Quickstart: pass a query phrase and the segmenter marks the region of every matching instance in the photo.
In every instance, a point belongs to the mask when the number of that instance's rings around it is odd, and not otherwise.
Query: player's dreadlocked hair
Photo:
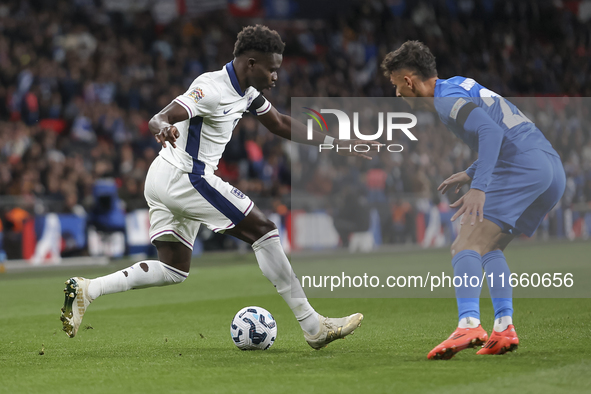
[[[402,69],[408,69],[415,72],[424,79],[432,78],[437,76],[436,64],[434,56],[426,45],[418,41],[406,41],[401,47],[394,51],[387,54],[381,65],[385,75],[388,79],[392,72]]]
[[[254,50],[266,53],[273,53],[282,54],[284,49],[285,45],[282,41],[280,35],[275,30],[271,30],[265,26],[257,24],[256,26],[250,26],[244,27],[237,37],[233,54],[236,57],[250,50]]]

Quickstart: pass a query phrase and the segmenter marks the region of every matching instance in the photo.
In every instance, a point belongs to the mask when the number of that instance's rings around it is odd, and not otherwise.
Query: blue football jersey
[[[479,139],[477,133],[468,132],[460,125],[456,121],[461,108],[469,101],[482,108],[489,116],[503,131],[502,145],[499,154],[499,158],[508,157],[532,149],[539,149],[554,155],[558,155],[549,142],[531,120],[526,117],[518,108],[509,101],[481,85],[471,78],[458,76],[447,79],[438,79],[435,86],[434,99],[435,108],[441,120],[452,132],[466,143],[472,150],[479,151]]]

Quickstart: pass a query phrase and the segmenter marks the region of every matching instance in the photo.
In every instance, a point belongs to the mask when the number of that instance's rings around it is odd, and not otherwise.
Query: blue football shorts
[[[502,232],[515,235],[524,234],[531,237],[539,226],[548,212],[553,208],[563,195],[566,184],[566,176],[559,156],[537,149],[533,149],[508,158],[498,160],[494,169],[490,183],[487,188],[484,209],[484,217],[501,227]]]

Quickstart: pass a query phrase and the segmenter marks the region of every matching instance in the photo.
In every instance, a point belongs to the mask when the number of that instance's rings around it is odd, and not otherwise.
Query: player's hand
[[[177,148],[175,143],[177,138],[179,138],[180,134],[177,128],[172,125],[161,129],[159,133],[155,134],[155,138],[158,143],[162,144],[163,147],[166,148],[166,141],[170,142],[173,148]]]
[[[444,194],[451,188],[456,187],[455,192],[456,194],[461,190],[462,186],[470,182],[473,179],[464,171],[452,175],[440,184],[437,190],[442,192],[440,194]]]
[[[379,151],[381,147],[386,145],[375,141],[353,140],[341,140],[335,139],[334,143],[335,147],[339,147],[338,154],[344,156],[352,156],[359,157],[363,158],[367,160],[372,160],[372,157],[368,153],[372,151]],[[360,144],[368,145],[371,149],[367,152],[356,152],[353,147]]]
[[[465,213],[470,214],[470,224],[474,225],[476,221],[476,216],[479,215],[479,222],[483,222],[483,208],[485,201],[485,192],[478,189],[470,189],[467,193],[451,205],[449,206],[453,208],[461,207],[453,216],[451,219],[452,222]],[[460,224],[463,225],[465,221],[466,216],[464,215],[461,220]]]

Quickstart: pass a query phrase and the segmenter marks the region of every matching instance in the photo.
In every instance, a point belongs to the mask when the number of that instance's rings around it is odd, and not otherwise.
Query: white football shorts
[[[254,205],[250,198],[239,190],[212,173],[201,175],[192,174],[182,171],[159,156],[151,164],[146,178],[144,194],[149,207],[150,229],[149,233],[151,242],[155,240],[180,242],[192,249],[201,223],[205,224],[209,229],[215,232],[223,232],[234,227],[249,214]]]

